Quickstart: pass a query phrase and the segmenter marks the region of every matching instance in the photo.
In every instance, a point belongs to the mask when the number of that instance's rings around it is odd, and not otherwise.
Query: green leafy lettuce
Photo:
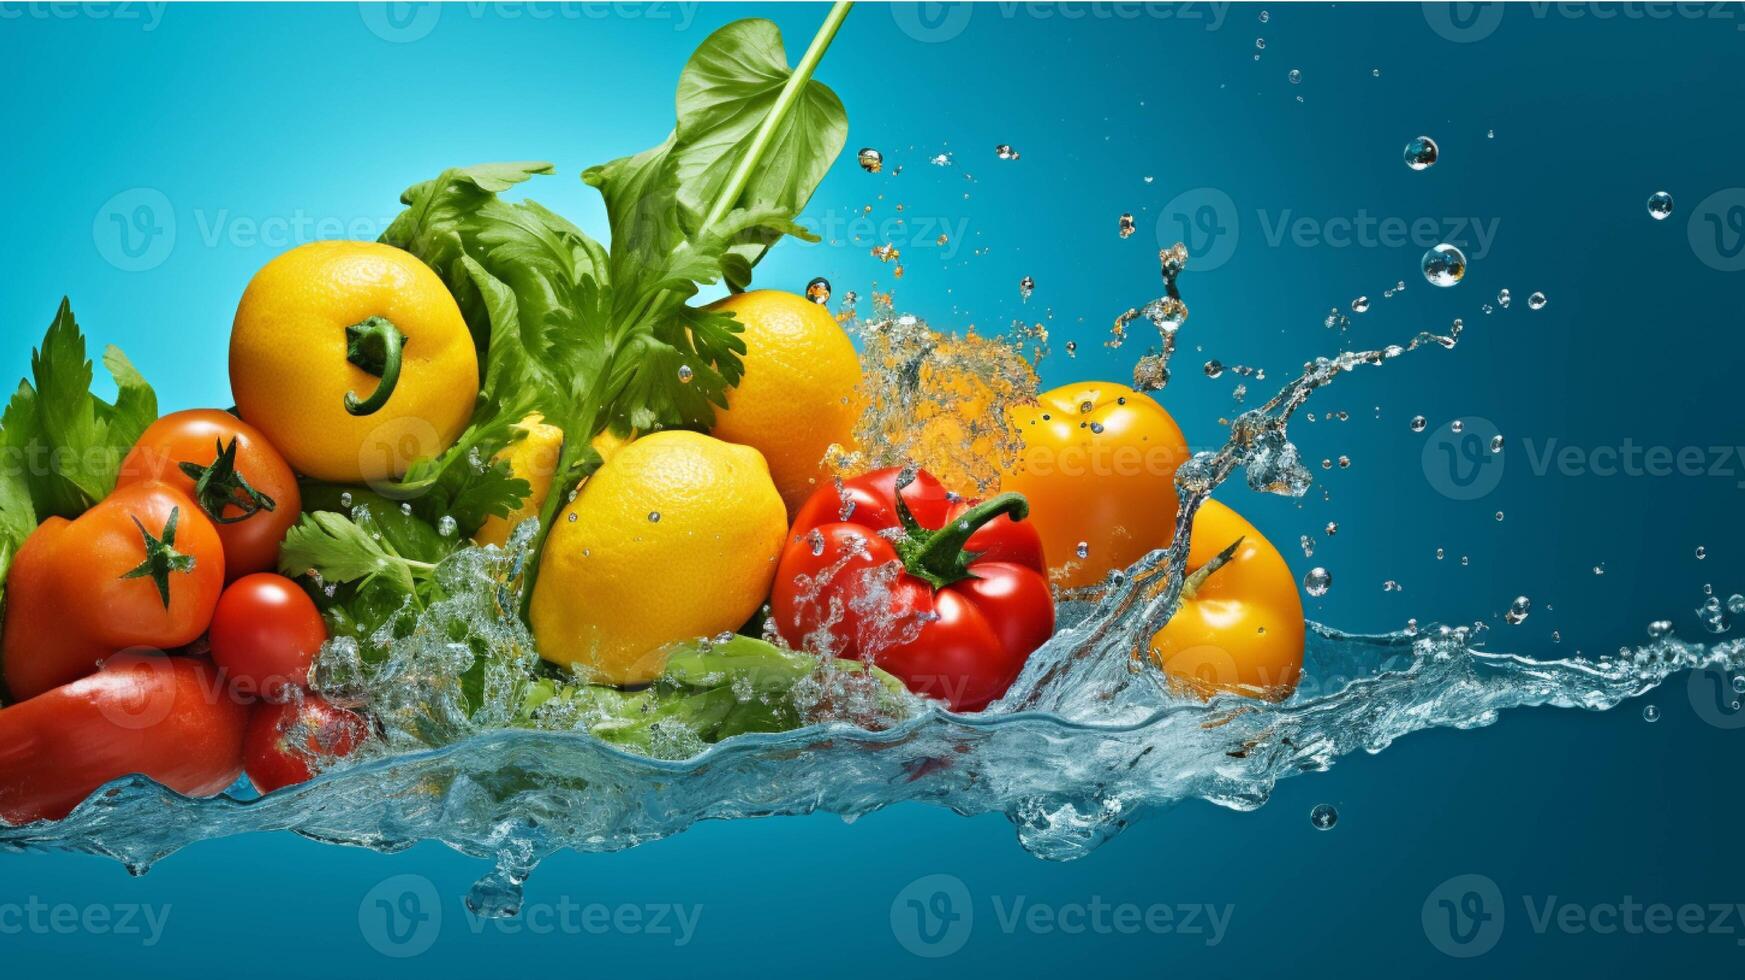
[[[816,240],[794,221],[846,140],[846,117],[838,97],[810,77],[829,34],[822,33],[798,69],[789,69],[778,29],[765,20],[730,23],[707,38],[687,63],[678,87],[675,130],[662,144],[644,152],[590,168],[582,175],[605,199],[611,232],[609,251],[565,219],[531,200],[507,202],[499,194],[553,168],[547,163],[501,163],[451,169],[404,192],[405,209],[381,240],[415,253],[441,276],[456,296],[481,355],[481,398],[472,424],[456,445],[437,458],[417,462],[395,493],[436,493],[443,508],[465,500],[466,517],[507,512],[525,498],[526,485],[477,462],[491,457],[516,437],[515,422],[537,411],[567,436],[543,524],[566,489],[600,464],[588,441],[605,428],[622,434],[670,428],[708,429],[743,370],[740,328],[732,316],[690,305],[702,286],[723,282],[736,291],[749,283],[752,266],[783,234]]]

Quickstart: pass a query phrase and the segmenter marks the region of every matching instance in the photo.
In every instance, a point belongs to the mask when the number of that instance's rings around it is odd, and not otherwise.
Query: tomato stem
[[[347,391],[344,398],[345,410],[353,416],[367,416],[381,409],[395,390],[400,375],[405,336],[388,318],[372,316],[345,328],[347,340],[347,361],[369,374],[380,378],[380,383],[366,399],[359,400],[353,392]]]
[[[187,461],[177,463],[181,472],[195,481],[193,497],[212,520],[221,524],[237,523],[262,510],[272,512],[277,506],[273,498],[253,487],[235,466],[239,440],[234,436],[227,447],[221,439],[216,440],[217,451],[213,462],[205,466]],[[242,513],[226,518],[224,511],[233,507]]]
[[[980,557],[980,553],[965,551],[965,544],[980,528],[1004,514],[1016,522],[1028,516],[1028,502],[1022,495],[1014,492],[1003,493],[974,506],[953,518],[942,529],[930,530],[922,527],[912,514],[898,489],[896,496],[896,508],[906,536],[897,546],[908,573],[927,582],[937,589],[974,576],[969,566]]]
[[[188,573],[194,570],[197,560],[192,556],[178,552],[173,548],[179,516],[179,507],[172,507],[160,538],[153,536],[136,516],[131,517],[144,541],[145,559],[138,565],[119,577],[123,579],[151,577],[166,611],[170,605],[169,573],[173,572]]]
[[[1180,596],[1183,601],[1193,599],[1199,587],[1213,574],[1230,562],[1245,539],[1245,535],[1239,537],[1203,566],[1186,576],[1181,587]]]

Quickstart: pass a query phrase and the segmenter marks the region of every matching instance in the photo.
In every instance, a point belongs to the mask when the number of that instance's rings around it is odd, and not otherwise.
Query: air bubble
[[[864,171],[875,174],[880,173],[883,167],[883,154],[875,148],[869,147],[864,147],[859,150],[857,155],[858,163]]]
[[[1439,147],[1431,137],[1421,135],[1411,140],[1404,149],[1403,156],[1406,165],[1413,170],[1420,171],[1427,169],[1436,163],[1439,155]]]
[[[1466,273],[1467,260],[1462,251],[1452,244],[1444,243],[1435,246],[1424,254],[1421,265],[1422,271],[1426,280],[1436,286],[1446,288],[1457,284],[1463,280]]]
[[[1332,575],[1328,570],[1322,567],[1314,567],[1306,574],[1303,580],[1304,589],[1310,596],[1317,597],[1324,596],[1328,591],[1332,583]]]
[[[1330,830],[1338,823],[1339,815],[1337,810],[1332,804],[1322,803],[1314,806],[1310,813],[1310,822],[1315,829],[1322,831]]]
[[[1652,218],[1656,220],[1663,220],[1672,214],[1674,207],[1673,197],[1667,191],[1659,191],[1649,197],[1647,203],[1647,209]]]

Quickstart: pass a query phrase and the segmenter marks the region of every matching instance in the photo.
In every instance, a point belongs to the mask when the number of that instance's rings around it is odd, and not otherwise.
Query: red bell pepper
[[[232,695],[216,670],[204,660],[125,652],[111,656],[97,673],[0,710],[0,822],[16,824],[63,817],[94,790],[115,778],[138,773],[188,796],[210,796],[225,790],[242,773],[244,739],[250,707]]]
[[[956,712],[979,711],[1007,691],[1031,653],[1053,634],[1054,610],[1040,537],[1024,520],[1029,510],[1023,496],[1007,492],[982,503],[966,502],[923,471],[898,490],[902,470],[879,470],[816,492],[799,511],[778,568],[770,610],[778,631],[789,644],[844,658],[864,658],[901,679],[913,692],[943,700]]]

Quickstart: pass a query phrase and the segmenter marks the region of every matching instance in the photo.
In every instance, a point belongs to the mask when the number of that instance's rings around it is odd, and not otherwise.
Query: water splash
[[[1272,703],[1219,693],[1202,702],[1172,690],[1136,650],[1177,608],[1193,514],[1214,488],[1241,469],[1254,490],[1301,496],[1312,480],[1285,428],[1311,394],[1343,374],[1421,349],[1454,347],[1459,321],[1446,335],[1423,332],[1409,343],[1316,359],[1268,402],[1237,417],[1222,448],[1198,454],[1178,470],[1176,543],[1111,576],[1098,593],[1061,603],[1058,630],[1003,699],[981,715],[959,716],[917,702],[906,719],[872,727],[853,693],[797,685],[793,695],[833,710],[805,712],[806,726],[777,734],[744,734],[712,745],[682,731],[632,751],[601,736],[586,709],[526,713],[539,668],[528,631],[513,615],[532,522],[522,524],[505,548],[461,548],[438,569],[444,595],[422,608],[407,607],[366,644],[336,640],[322,653],[317,684],[333,700],[369,707],[380,737],[310,782],[257,799],[244,785],[216,798],[193,801],[137,776],[112,782],[61,821],[0,828],[0,849],[105,854],[139,874],[189,842],[250,832],[288,830],[321,841],[394,852],[429,839],[494,863],[468,900],[481,915],[518,912],[522,885],[543,858],[561,849],[612,852],[678,833],[701,821],[824,811],[852,817],[905,802],[926,802],[962,814],[1003,813],[1026,849],[1048,860],[1081,857],[1145,814],[1194,798],[1245,811],[1263,805],[1280,778],[1325,769],[1353,751],[1377,752],[1413,731],[1491,725],[1505,709],[1536,706],[1606,710],[1690,670],[1692,705],[1702,712],[1698,678],[1718,673],[1721,693],[1745,670],[1745,640],[1695,645],[1657,628],[1646,645],[1611,656],[1543,661],[1483,648],[1483,630],[1416,626],[1383,636],[1357,636],[1311,623],[1301,683],[1288,698]],[[942,335],[881,302],[872,322],[856,323],[882,390],[868,416],[879,450],[909,462],[948,448],[940,466],[987,467],[989,456],[964,447],[1004,444],[1000,428],[974,429],[1007,400],[1034,396],[1035,379],[1008,343]],[[1165,250],[1166,296],[1130,314],[1157,324],[1164,350],[1148,355],[1161,387],[1185,311],[1174,288],[1186,251]],[[980,411],[929,422],[928,407],[949,404],[952,384],[992,385]],[[737,700],[769,698],[770,691],[734,690]]]

